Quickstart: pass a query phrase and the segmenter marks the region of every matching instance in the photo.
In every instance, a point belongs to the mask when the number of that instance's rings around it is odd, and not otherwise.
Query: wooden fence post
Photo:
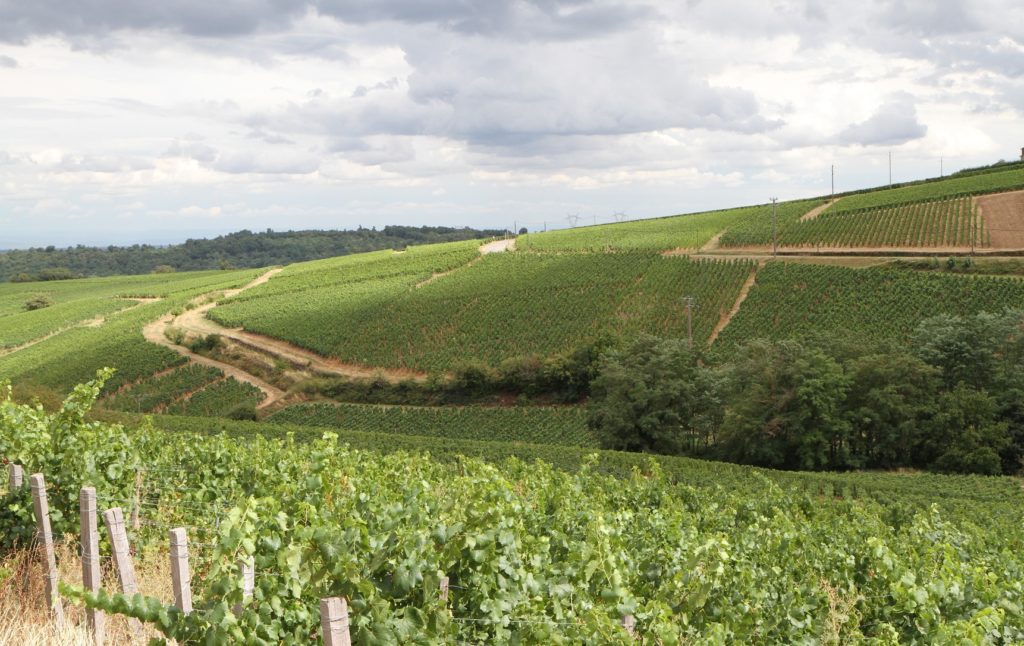
[[[94,593],[99,591],[101,584],[101,576],[99,550],[99,535],[97,515],[96,494],[95,487],[83,487],[80,491],[80,533],[83,582],[83,587],[87,590]],[[105,640],[105,618],[103,612],[95,609],[87,608],[86,613],[87,628],[93,633],[94,642],[98,645],[102,645]]]
[[[349,622],[347,602],[344,598],[336,597],[323,599],[320,601],[321,620],[324,646],[352,646],[349,632]]]
[[[182,528],[170,529],[170,553],[172,580],[175,606],[187,615],[193,611],[190,584],[190,572],[188,560],[188,544],[186,530]]]
[[[636,631],[636,624],[635,617],[630,614],[624,616],[621,623],[623,627],[631,637],[636,638],[637,634]]]
[[[137,470],[135,476],[133,495],[133,503],[130,515],[131,526],[133,530],[139,530],[141,525],[140,520],[141,491],[142,483],[142,472]]]
[[[8,470],[9,481],[8,482],[8,488],[11,492],[23,488],[23,466],[11,463]]]
[[[447,602],[449,594],[449,586],[450,578],[446,576],[440,579],[439,586],[440,596],[441,600]]]
[[[131,559],[122,509],[115,507],[104,512],[104,519],[112,547],[113,558],[117,571],[123,594],[130,596],[138,592],[132,559]],[[135,634],[142,634],[142,625],[139,620],[132,618],[128,622]]]
[[[49,516],[48,502],[44,476],[40,474],[35,474],[30,477],[30,483],[37,526],[38,536],[43,545],[47,568],[46,591],[47,602],[58,625],[63,625],[64,621],[63,609],[58,590],[58,574],[54,552],[52,531]]]
[[[233,613],[237,616],[242,614],[245,604],[252,596],[254,588],[254,565],[247,559],[242,559],[237,563],[242,577],[242,589],[243,597],[241,602],[236,604],[233,608]]]

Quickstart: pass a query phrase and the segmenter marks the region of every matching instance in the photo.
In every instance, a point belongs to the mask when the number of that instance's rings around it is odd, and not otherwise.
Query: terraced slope
[[[986,311],[999,311],[1008,307],[1024,307],[1024,280],[1013,278],[964,276],[913,272],[882,267],[855,269],[835,266],[792,264],[771,261],[758,273],[756,282],[740,310],[716,341],[716,347],[728,347],[752,338],[795,338],[813,335],[826,338],[844,336],[865,344],[876,344],[889,341],[904,342],[920,320],[942,313],[965,315]]]
[[[643,333],[685,337],[688,328],[682,296],[694,296],[699,306],[694,310],[693,333],[696,344],[707,338],[723,313],[730,310],[753,265],[744,261],[693,261],[683,257],[667,258],[655,253],[577,254],[544,255],[517,253],[487,255],[442,279],[415,286],[415,275],[401,272],[405,259],[395,259],[390,263],[372,257],[363,268],[349,264],[351,275],[335,267],[291,273],[212,310],[210,316],[223,325],[246,329],[279,338],[347,362],[391,368],[445,371],[462,362],[477,361],[493,365],[514,356],[562,354],[604,335],[633,336]]]

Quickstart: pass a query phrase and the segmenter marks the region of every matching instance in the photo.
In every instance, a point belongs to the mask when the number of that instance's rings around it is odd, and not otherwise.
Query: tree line
[[[157,272],[262,267],[386,249],[403,249],[407,246],[485,238],[505,234],[498,230],[478,230],[469,228],[386,226],[381,229],[360,227],[356,230],[263,232],[241,231],[209,239],[189,239],[185,243],[166,246],[143,245],[96,247],[82,246],[59,248],[53,246],[0,252],[0,281],[20,282],[58,280],[81,277],[152,273]]]
[[[843,341],[842,337],[793,340],[750,340],[724,360],[713,362],[699,349],[690,349],[685,340],[642,337],[627,347],[606,352],[598,362],[597,375],[590,385],[589,422],[607,448],[702,457],[782,469],[825,470],[914,468],[946,472],[1014,474],[1022,470],[1024,454],[1024,309],[962,317],[942,315],[921,322],[908,344],[868,348]]]

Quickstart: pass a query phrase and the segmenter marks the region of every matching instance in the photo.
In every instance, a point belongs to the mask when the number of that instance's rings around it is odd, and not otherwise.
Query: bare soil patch
[[[515,250],[516,244],[516,238],[511,238],[509,239],[498,240],[482,245],[480,248],[480,253],[484,255],[492,253],[498,253]]]
[[[826,210],[837,202],[841,198],[835,198],[809,211],[800,218],[801,222],[812,220],[817,217]]]
[[[1024,190],[1004,193],[974,197],[975,204],[982,218],[991,238],[991,248],[998,249],[1024,249]]]

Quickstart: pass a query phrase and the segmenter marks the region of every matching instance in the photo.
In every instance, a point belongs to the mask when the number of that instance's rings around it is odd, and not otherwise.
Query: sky
[[[377,227],[387,224],[548,228],[565,228],[574,215],[581,224],[657,216],[828,194],[834,165],[836,191],[886,184],[891,156],[893,182],[1019,157],[1024,141],[1024,4],[1016,0],[486,0],[160,0],[0,0],[0,249],[43,245],[165,243],[241,230]]]

